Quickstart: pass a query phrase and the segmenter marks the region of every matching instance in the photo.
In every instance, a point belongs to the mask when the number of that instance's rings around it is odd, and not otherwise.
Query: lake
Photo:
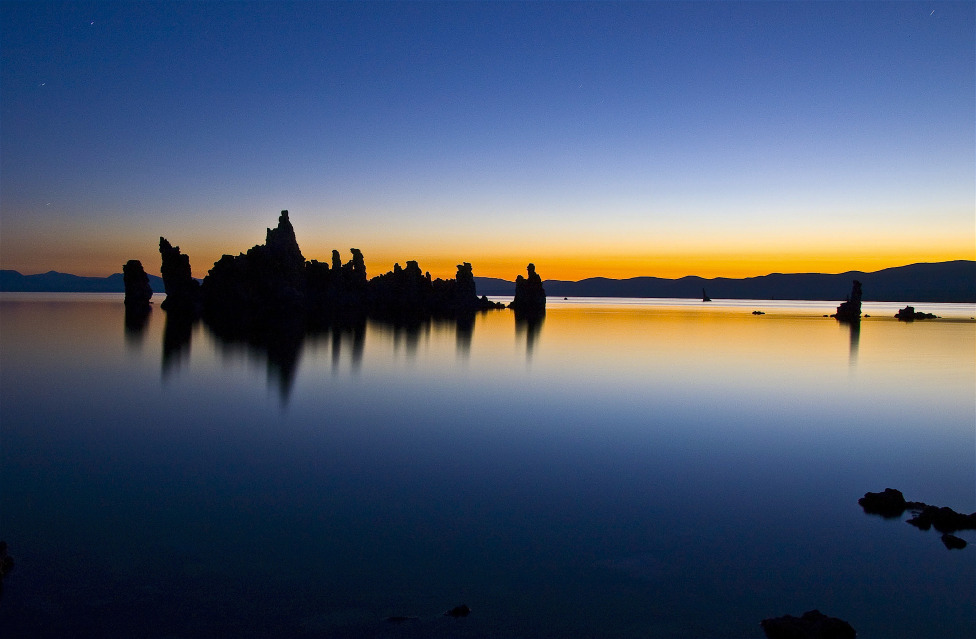
[[[859,331],[826,317],[836,302],[551,299],[543,322],[517,325],[510,310],[482,313],[470,325],[435,320],[404,328],[378,323],[305,333],[285,329],[268,338],[215,336],[205,325],[169,325],[157,302],[146,322],[126,325],[121,294],[3,294],[0,298],[0,532],[17,564],[4,581],[0,620],[3,637],[330,637],[632,637],[759,638],[761,619],[815,609],[850,622],[861,638],[976,637],[976,531],[958,532],[971,547],[948,551],[936,533],[864,513],[856,501],[866,492],[898,487],[907,499],[976,512],[976,310],[974,305],[916,304],[944,319],[904,323],[891,317],[902,304],[866,303]],[[442,614],[463,602],[472,614],[456,619]]]

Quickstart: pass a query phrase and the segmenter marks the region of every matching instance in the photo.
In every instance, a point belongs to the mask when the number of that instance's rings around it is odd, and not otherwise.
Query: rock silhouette
[[[164,310],[188,314],[199,314],[201,301],[201,290],[200,283],[192,277],[189,256],[181,253],[179,247],[174,247],[163,237],[159,238],[159,250],[162,260],[161,273],[164,283],[166,298],[161,305]]]
[[[966,542],[951,534],[960,530],[976,530],[976,513],[965,515],[946,507],[938,507],[921,502],[907,501],[898,489],[886,488],[882,493],[867,492],[858,502],[867,514],[876,514],[888,519],[900,517],[907,509],[913,513],[913,517],[905,522],[923,530],[928,530],[933,527],[942,534],[942,540],[948,549],[960,549],[966,547]]]
[[[125,290],[124,303],[127,309],[148,309],[153,293],[148,276],[139,260],[129,260],[123,267],[123,278]]]
[[[223,255],[214,265],[203,282],[202,289],[205,314],[229,314],[236,315],[244,312],[262,314],[279,314],[302,309],[305,305],[305,260],[299,248],[287,211],[282,211],[276,229],[267,228],[265,245],[258,245],[237,256]]]
[[[848,622],[825,615],[818,610],[811,610],[798,617],[787,615],[781,617],[762,620],[761,625],[768,639],[856,639],[856,632]]]
[[[3,589],[3,578],[14,568],[14,560],[7,552],[7,541],[0,541],[0,595],[2,595]]]
[[[445,612],[443,616],[449,616],[454,618],[458,618],[467,617],[471,613],[471,609],[465,604],[461,604]]]
[[[848,299],[836,308],[836,312],[832,316],[841,321],[846,322],[856,322],[860,320],[861,314],[862,286],[860,280],[853,280],[852,290]]]
[[[515,311],[517,317],[521,316],[528,317],[545,315],[546,295],[541,278],[535,271],[535,265],[531,263],[527,267],[528,277],[518,276],[515,283],[515,296],[509,307]]]
[[[471,263],[459,264],[455,279],[433,280],[428,273],[422,273],[417,261],[408,261],[405,269],[396,264],[393,271],[368,280],[364,256],[359,249],[351,249],[352,259],[343,265],[338,251],[333,250],[331,264],[314,260],[306,261],[300,249],[287,210],[282,210],[275,228],[267,228],[266,242],[236,256],[222,255],[200,285],[192,276],[188,257],[161,236],[160,245],[167,298],[162,307],[167,310],[202,312],[205,320],[227,334],[229,325],[242,323],[250,327],[246,332],[250,334],[256,325],[262,329],[284,317],[305,316],[307,323],[317,325],[354,323],[369,317],[387,320],[412,322],[429,317],[458,318],[473,316],[476,312],[505,307],[477,295]],[[530,264],[530,282],[526,299],[529,307],[538,307],[541,281]],[[543,310],[545,301],[542,291],[541,303]]]

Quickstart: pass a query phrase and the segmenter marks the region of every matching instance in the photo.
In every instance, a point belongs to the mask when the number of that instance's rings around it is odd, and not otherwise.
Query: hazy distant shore
[[[946,262],[914,264],[871,272],[852,271],[836,274],[809,273],[768,275],[748,278],[706,278],[691,276],[674,279],[647,277],[616,279],[597,277],[577,281],[545,280],[544,284],[548,297],[602,297],[701,298],[703,288],[711,298],[722,299],[843,300],[854,278],[863,283],[865,301],[902,301],[952,303],[976,303],[976,261],[959,260]],[[0,270],[0,292],[124,292],[121,272],[105,277],[85,277],[51,271],[42,274],[24,275],[14,270]],[[475,277],[478,295],[495,296],[509,296],[514,294],[514,282],[497,278]],[[161,277],[150,275],[150,283],[154,292],[160,293],[164,291]]]

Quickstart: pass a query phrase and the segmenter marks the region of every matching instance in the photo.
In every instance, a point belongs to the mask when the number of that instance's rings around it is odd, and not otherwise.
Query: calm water
[[[848,620],[864,638],[976,636],[976,534],[959,532],[972,546],[948,552],[934,532],[864,514],[855,502],[865,492],[896,486],[910,499],[976,511],[976,325],[973,305],[916,305],[951,319],[905,324],[891,318],[899,305],[867,304],[859,333],[824,317],[836,303],[649,300],[553,300],[541,326],[517,326],[509,310],[479,316],[472,327],[436,322],[406,330],[370,323],[358,329],[303,335],[283,331],[270,342],[219,339],[204,326],[168,327],[158,303],[145,326],[126,328],[120,295],[0,295],[1,534],[17,562],[0,599],[0,632],[5,637],[713,637],[761,637],[760,619],[814,609]],[[466,619],[449,619],[440,613],[463,602],[474,610]],[[385,620],[391,615],[418,616],[397,626]]]

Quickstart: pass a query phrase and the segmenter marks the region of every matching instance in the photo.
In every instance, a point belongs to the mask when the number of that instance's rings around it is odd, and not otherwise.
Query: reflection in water
[[[456,337],[455,341],[457,354],[460,359],[467,359],[470,355],[471,345],[473,337],[475,319],[474,315],[463,317],[459,317],[456,321]]]
[[[277,386],[282,401],[286,402],[293,386],[304,341],[308,331],[303,318],[299,316],[283,316],[272,319],[266,318],[238,318],[232,322],[224,318],[205,320],[205,326],[216,339],[218,346],[226,351],[232,350],[237,346],[243,346],[266,361],[268,381]]]
[[[352,359],[351,368],[352,372],[356,372],[360,369],[365,347],[366,321],[359,321],[340,325],[336,325],[323,329],[322,336],[331,341],[332,363],[332,371],[335,375],[338,370],[341,359],[341,354],[344,350],[343,342],[351,343]]]
[[[191,340],[193,328],[197,321],[192,315],[173,313],[166,313],[166,317],[163,336],[162,366],[163,376],[167,375],[175,368],[179,368],[182,362],[189,357]]]
[[[526,315],[516,314],[516,334],[520,340],[524,335],[526,342],[526,360],[531,359],[535,345],[541,332],[545,319],[545,313],[541,314],[532,314]]]
[[[856,621],[859,635],[891,638],[926,636],[925,619],[938,619],[943,636],[976,636],[971,613],[972,556],[896,534],[857,507],[856,497],[890,483],[919,498],[972,512],[974,323],[950,322],[901,324],[878,315],[850,334],[820,313],[770,313],[758,320],[745,308],[723,310],[716,303],[663,309],[646,304],[554,305],[547,312],[543,345],[539,323],[515,322],[509,312],[475,316],[476,327],[438,322],[421,328],[416,360],[407,362],[394,344],[394,327],[371,322],[294,331],[275,326],[268,335],[208,337],[209,326],[164,326],[165,313],[150,318],[140,350],[125,353],[120,301],[110,303],[0,304],[0,400],[4,440],[0,482],[4,485],[4,536],[32,560],[3,596],[0,623],[9,636],[69,636],[79,621],[119,636],[143,636],[150,626],[180,637],[260,636],[657,637],[754,637],[759,619],[815,605]],[[160,383],[160,344],[184,360],[171,383]],[[464,601],[476,611],[462,621],[439,616]],[[425,617],[393,627],[385,618],[417,614]],[[858,347],[857,375],[848,374],[852,344]],[[330,374],[329,343],[343,368]],[[362,365],[360,376],[349,373],[350,354]],[[278,387],[291,395],[282,411]],[[220,357],[234,339],[235,357]]]
[[[850,333],[849,360],[850,365],[854,366],[857,362],[860,332],[860,317],[851,321],[845,322],[843,321],[840,323],[849,325]]]

